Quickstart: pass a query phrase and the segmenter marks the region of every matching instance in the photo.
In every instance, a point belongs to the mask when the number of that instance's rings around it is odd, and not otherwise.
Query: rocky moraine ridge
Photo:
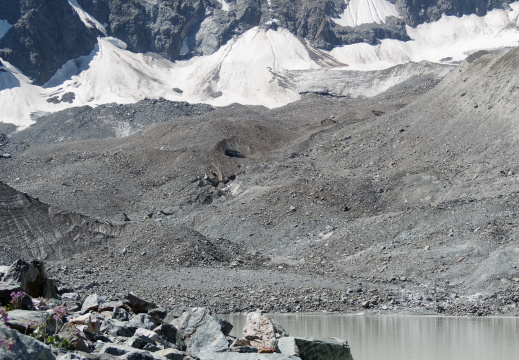
[[[329,338],[313,339],[290,337],[281,326],[260,312],[247,313],[247,320],[241,339],[228,335],[233,327],[229,322],[214,315],[206,308],[191,308],[185,307],[165,308],[137,297],[130,292],[121,299],[107,298],[94,294],[82,298],[79,294],[56,288],[54,281],[47,278],[43,262],[36,261],[29,263],[19,259],[9,267],[0,267],[0,304],[9,308],[7,312],[1,307],[0,336],[0,359],[19,360],[95,360],[125,359],[130,360],[193,360],[216,359],[295,360],[300,359],[315,360],[328,359],[353,360],[348,343],[343,340]]]
[[[516,155],[517,71],[518,49],[476,53],[439,81],[433,78],[414,78],[374,98],[356,99],[309,94],[300,101],[277,109],[236,105],[221,108],[162,100],[144,100],[136,104],[75,108],[41,117],[37,123],[20,132],[4,125],[0,139],[0,264],[7,266],[19,258],[46,260],[49,273],[64,287],[84,297],[94,292],[122,300],[127,291],[165,306],[203,306],[219,313],[247,312],[259,309],[275,312],[338,311],[342,312],[481,315],[519,315],[518,198],[517,166],[509,161]]]

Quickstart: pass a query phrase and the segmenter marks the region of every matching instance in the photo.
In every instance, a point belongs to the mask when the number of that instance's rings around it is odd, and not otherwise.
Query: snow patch
[[[13,25],[9,24],[6,20],[1,20],[0,18],[0,39],[5,35],[10,28],[12,28]]]
[[[102,33],[103,33],[106,37],[107,33],[106,27],[85,11],[83,9],[77,2],[77,0],[68,0],[69,3],[79,16],[82,21],[87,27],[92,28],[96,28]]]
[[[380,24],[385,23],[386,18],[390,16],[400,17],[396,9],[395,5],[386,0],[351,0],[347,1],[346,0],[347,6],[343,14],[339,18],[331,19],[339,25],[347,27],[355,27],[364,24],[370,24],[375,23]]]
[[[427,61],[441,63],[448,59],[451,63],[463,60],[472,53],[478,50],[488,50],[513,46],[517,46],[519,39],[519,1],[511,5],[512,10],[493,10],[483,17],[479,17],[475,15],[467,15],[460,18],[453,16],[444,16],[437,22],[423,24],[415,28],[408,27],[407,31],[412,40],[407,42],[389,39],[383,39],[379,45],[371,45],[364,43],[349,45],[335,48],[329,54],[343,63],[348,64],[350,70],[378,70],[409,62]]]
[[[230,7],[229,3],[228,3],[224,0],[217,0],[222,6],[222,10],[227,11],[231,10],[230,9]]]

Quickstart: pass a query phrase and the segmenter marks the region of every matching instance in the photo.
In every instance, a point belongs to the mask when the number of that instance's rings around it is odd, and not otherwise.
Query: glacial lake
[[[497,317],[474,318],[468,317],[402,316],[313,315],[306,314],[274,314],[270,315],[292,336],[309,337],[336,337],[348,340],[354,360],[519,360],[519,318]],[[240,337],[245,321],[245,314],[221,315],[234,325],[231,335]]]

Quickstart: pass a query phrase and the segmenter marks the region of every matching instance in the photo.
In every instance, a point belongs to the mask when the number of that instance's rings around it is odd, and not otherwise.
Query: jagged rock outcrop
[[[5,0],[0,3],[0,19],[5,19],[13,26],[0,41],[0,58],[6,60],[18,68],[36,84],[40,85],[45,83],[55,72],[61,66],[70,59],[88,54],[93,48],[99,33],[95,30],[86,26],[71,6],[67,0],[44,1],[32,0]]]

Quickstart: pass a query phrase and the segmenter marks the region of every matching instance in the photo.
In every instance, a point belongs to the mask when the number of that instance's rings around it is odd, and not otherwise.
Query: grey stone
[[[70,350],[75,350],[83,352],[90,352],[90,344],[86,337],[84,333],[76,330],[73,326],[66,325],[59,331],[58,336],[62,339],[68,340]]]
[[[129,320],[128,325],[128,326],[136,328],[144,328],[150,330],[154,330],[157,326],[157,325],[151,316],[147,314],[142,314],[142,313],[134,316]]]
[[[0,359],[5,360],[54,360],[55,358],[49,346],[42,343],[29,336],[24,335],[15,330],[7,328],[4,324],[0,324],[0,336],[14,339],[14,348],[10,351],[3,347],[0,347]]]
[[[112,312],[112,318],[116,320],[123,321],[128,321],[129,319],[129,314],[125,309],[115,306]]]
[[[128,326],[128,323],[112,319],[105,319],[100,329],[102,333],[107,334],[114,336],[121,336],[130,337],[134,335],[137,328]]]
[[[277,339],[284,336],[288,336],[285,330],[277,323],[260,312],[252,312],[247,314],[246,321],[243,332],[243,338],[249,340],[251,346],[261,349],[262,348],[270,348],[273,340]]]
[[[57,291],[54,282],[47,278],[44,263],[38,260],[34,260],[30,263],[23,260],[19,259],[8,268],[2,279],[3,282],[8,282],[20,284],[21,290],[23,291],[33,298],[43,297],[48,298],[57,298]]]
[[[64,301],[79,301],[81,297],[80,296],[79,294],[75,293],[65,293],[61,295],[61,300]]]
[[[47,323],[46,332],[49,333],[53,333],[56,328],[56,322],[48,312],[41,311],[17,310],[13,310],[8,313],[9,319],[6,323],[9,327],[18,331],[22,333],[31,332],[31,329],[26,329],[27,325],[30,327],[35,327],[44,322],[46,318],[48,319]]]
[[[277,340],[275,346],[277,351],[287,355],[299,356],[302,360],[328,360],[332,359],[343,360],[353,360],[350,348],[346,341],[334,338],[306,338],[308,339],[293,337],[284,337]]]
[[[81,310],[81,311],[85,313],[92,310],[97,311],[100,305],[106,302],[106,299],[97,295],[98,294],[94,294],[88,296],[83,303]]]
[[[177,341],[177,329],[172,325],[168,323],[165,322],[153,330],[155,332],[174,345]]]
[[[155,351],[155,355],[160,356],[162,356],[169,360],[182,360],[186,359],[187,355],[183,352],[176,349],[164,349],[156,352]]]
[[[177,330],[177,345],[181,350],[185,348],[188,353],[198,357],[203,352],[213,352],[227,350],[229,346],[228,342],[221,328],[221,323],[212,316],[207,308],[194,308],[189,311],[184,312],[181,317],[173,320],[172,324]]]
[[[141,299],[131,293],[130,293],[126,295],[124,299],[124,303],[129,307],[136,313],[146,313],[150,310],[157,308],[157,306],[153,303]]]

